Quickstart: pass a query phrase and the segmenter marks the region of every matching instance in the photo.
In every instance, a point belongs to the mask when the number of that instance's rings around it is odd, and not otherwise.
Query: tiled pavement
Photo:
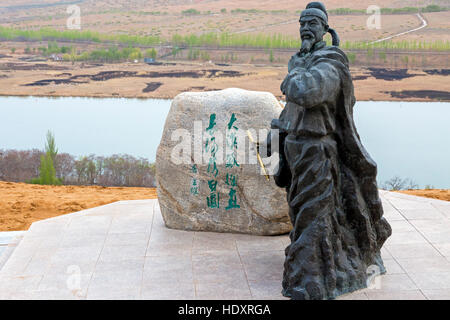
[[[25,233],[25,231],[12,231],[10,232],[0,232],[0,270],[6,262],[14,250],[17,245],[20,241]]]
[[[285,248],[289,241],[287,236],[266,237],[232,234],[190,232],[167,229],[163,223],[157,200],[124,201],[34,223],[15,249],[0,272],[0,299],[283,299],[280,293]],[[414,197],[396,193],[381,191],[386,217],[393,228],[393,235],[387,241],[382,253],[388,273],[376,279],[372,289],[366,289],[340,297],[339,299],[450,299],[450,202]]]

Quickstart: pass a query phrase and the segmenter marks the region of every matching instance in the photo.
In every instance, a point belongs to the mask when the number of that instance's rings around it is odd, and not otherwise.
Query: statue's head
[[[320,2],[312,2],[307,5],[305,10],[302,11],[300,18],[300,36],[302,40],[302,45],[301,52],[309,52],[315,43],[322,41],[325,34],[329,31],[328,20],[328,15],[326,11],[325,6]]]

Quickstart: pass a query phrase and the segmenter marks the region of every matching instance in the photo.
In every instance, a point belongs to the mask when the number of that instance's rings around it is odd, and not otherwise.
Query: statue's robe
[[[291,58],[288,68],[289,73],[280,88],[286,97],[286,105],[279,118],[272,121],[272,127],[280,131],[280,166],[275,178],[277,185],[286,188],[291,220],[293,228],[290,234],[291,243],[286,249],[283,282],[283,294],[294,299],[331,299],[348,292],[367,287],[367,279],[371,277],[371,272],[386,273],[380,254],[381,247],[391,233],[391,228],[384,218],[376,182],[377,166],[362,145],[353,120],[353,108],[355,101],[352,81],[345,53],[335,46],[325,46],[325,42],[317,42],[309,54],[305,55],[298,53]]]

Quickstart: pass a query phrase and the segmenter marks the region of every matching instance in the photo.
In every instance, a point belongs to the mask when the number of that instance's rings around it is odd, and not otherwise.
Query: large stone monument
[[[256,152],[257,136],[264,141],[270,128],[270,120],[278,116],[283,108],[272,94],[265,92],[255,92],[238,89],[228,89],[220,91],[195,93],[182,93],[174,99],[164,127],[163,135],[157,152],[156,163],[157,191],[162,214],[166,227],[185,230],[244,233],[259,235],[274,235],[288,233],[292,227],[288,215],[288,207],[285,200],[284,192],[275,185],[273,177],[269,177],[268,169]],[[264,133],[259,134],[259,129],[265,129]],[[272,158],[278,163],[278,155]]]
[[[384,217],[376,181],[377,168],[376,164],[362,145],[353,120],[353,108],[355,100],[348,59],[343,51],[338,48],[339,39],[335,31],[329,28],[327,11],[322,3],[312,1],[301,14],[300,20],[302,45],[300,51],[292,56],[288,66],[288,73],[280,87],[286,98],[286,105],[279,118],[272,121],[272,128],[279,130],[280,142],[280,166],[275,178],[277,185],[287,190],[289,213],[293,228],[290,234],[291,243],[286,249],[283,282],[283,294],[294,299],[330,299],[342,294],[366,287],[368,278],[375,274],[384,274],[385,270],[380,254],[381,247],[391,233],[391,229]],[[323,38],[328,31],[333,39],[333,46],[327,46]]]

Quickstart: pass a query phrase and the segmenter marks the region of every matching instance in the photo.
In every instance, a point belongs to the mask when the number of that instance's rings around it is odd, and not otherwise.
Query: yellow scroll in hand
[[[268,181],[270,180],[269,175],[267,173],[266,169],[264,165],[261,157],[257,148],[256,152],[258,161],[262,169],[267,180]],[[248,130],[247,129],[247,134],[249,138],[250,142],[256,145],[256,143],[253,138],[250,131]]]

